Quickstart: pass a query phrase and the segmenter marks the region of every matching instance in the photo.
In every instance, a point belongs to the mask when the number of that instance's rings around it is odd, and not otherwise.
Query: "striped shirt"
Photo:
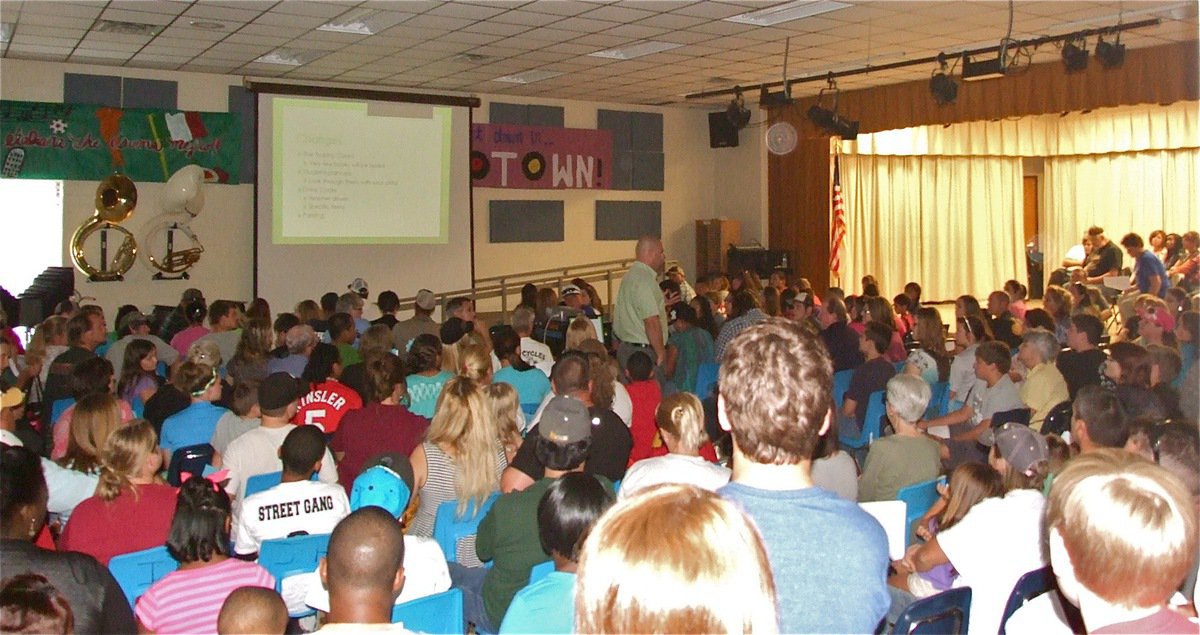
[[[426,456],[427,468],[427,478],[420,490],[419,507],[409,531],[412,535],[432,537],[438,507],[444,502],[457,500],[456,488],[457,468],[452,458],[447,455],[435,444],[426,442],[422,444]],[[474,547],[474,535],[459,541],[456,550],[456,557],[463,566],[472,567],[483,566],[476,555]],[[507,466],[507,460],[503,448],[496,442],[495,471],[497,485],[504,470]]]
[[[274,577],[259,565],[232,558],[195,569],[178,570],[167,575],[153,585],[137,602],[135,612],[138,621],[150,631],[158,633],[216,633],[217,619],[224,600],[236,589],[245,586],[254,586],[274,589],[275,583]]]

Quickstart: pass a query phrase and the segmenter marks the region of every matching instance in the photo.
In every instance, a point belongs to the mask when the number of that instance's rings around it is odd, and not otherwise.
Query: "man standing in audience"
[[[414,313],[413,317],[398,322],[392,329],[393,343],[396,349],[402,353],[406,352],[411,341],[421,334],[428,334],[440,336],[440,324],[431,317],[436,305],[436,298],[432,291],[425,289],[420,289],[416,295],[413,307]]]
[[[511,324],[514,330],[520,337],[520,343],[521,359],[526,363],[539,369],[549,377],[554,364],[554,358],[551,350],[547,345],[532,338],[535,317],[533,309],[523,306],[519,306],[511,313]]]
[[[834,372],[856,369],[865,362],[859,344],[859,335],[849,325],[848,313],[844,301],[835,295],[829,295],[817,310],[817,320],[821,328],[821,338],[832,360]]]
[[[1197,550],[1197,507],[1186,486],[1166,470],[1125,451],[1104,450],[1070,460],[1051,488],[1045,521],[1051,562],[1062,594],[1079,607],[1088,633],[1196,633],[1197,624],[1167,605],[1184,579],[1193,571]]]
[[[590,457],[586,469],[588,473],[603,475],[611,481],[622,480],[633,445],[633,440],[628,427],[612,410],[595,406],[592,400],[592,385],[589,379],[590,373],[589,361],[586,356],[577,352],[567,352],[554,366],[551,383],[553,393],[560,397],[570,397],[583,404],[587,408],[592,427],[590,434],[591,444]],[[542,478],[546,467],[540,460],[535,450],[535,444],[527,443],[522,445],[501,476],[501,492],[508,492],[526,489]],[[540,423],[534,425],[527,433],[527,438],[533,438],[539,430]],[[545,418],[544,411],[539,422]]]
[[[225,300],[216,300],[209,307],[208,317],[210,324],[210,332],[196,340],[197,342],[206,341],[212,341],[217,344],[221,357],[221,368],[225,367],[235,354],[241,334],[240,326],[241,312],[235,303]]]
[[[127,332],[127,334],[111,344],[104,355],[114,367],[114,376],[120,378],[122,374],[125,350],[129,343],[134,340],[145,340],[154,344],[158,360],[170,367],[174,367],[179,358],[178,352],[165,341],[151,333],[148,317],[139,311],[132,311],[121,318],[121,322],[118,326],[118,333]]]
[[[318,342],[318,336],[311,326],[307,324],[301,324],[288,329],[285,339],[287,353],[286,357],[272,357],[267,360],[267,373],[285,372],[297,378],[301,376],[311,354]]]
[[[403,532],[400,523],[380,506],[366,506],[352,513],[339,523],[332,533],[327,554],[321,561],[318,570],[321,582],[329,591],[329,608],[324,625],[318,632],[326,633],[341,632],[352,633],[373,630],[402,633],[409,632],[393,625],[391,617],[394,603],[405,582],[404,562],[405,548]]]
[[[613,333],[619,341],[617,352],[617,360],[622,372],[630,355],[638,351],[650,353],[658,370],[666,359],[665,345],[668,338],[668,320],[664,298],[658,284],[657,278],[665,263],[665,253],[661,240],[652,236],[642,236],[635,246],[635,261],[620,283],[614,309]]]
[[[1134,313],[1134,307],[1137,297],[1143,294],[1148,294],[1164,299],[1167,291],[1171,286],[1170,280],[1163,263],[1156,254],[1146,249],[1142,237],[1135,233],[1129,233],[1122,238],[1121,244],[1133,262],[1133,285],[1123,293],[1118,305],[1122,320],[1128,320]]]
[[[298,407],[299,398],[303,394],[299,381],[285,373],[274,373],[262,381],[258,390],[262,424],[231,441],[222,463],[229,471],[229,480],[225,488],[231,495],[239,500],[243,498],[246,482],[251,476],[281,471],[282,467],[279,450],[288,434],[297,427],[290,422]],[[335,462],[326,448],[318,470],[320,482],[337,484],[338,480]]]
[[[74,367],[79,363],[95,356],[94,350],[105,342],[107,337],[107,325],[103,314],[98,307],[82,307],[67,323],[67,335],[69,348],[51,361],[43,397],[43,403],[50,404],[57,400],[71,397],[71,378]]]
[[[1105,352],[1098,348],[1105,328],[1100,319],[1090,314],[1082,313],[1070,317],[1066,342],[1071,350],[1060,353],[1056,361],[1057,366],[1067,383],[1070,399],[1074,400],[1082,387],[1090,385],[1101,385],[1101,366],[1107,359]]]
[[[370,326],[370,322],[363,318],[364,305],[365,303],[364,296],[354,291],[350,291],[339,296],[334,310],[338,313],[347,313],[352,319],[354,326],[356,337],[367,330]],[[365,281],[361,287],[365,293],[366,288]],[[362,279],[356,279],[357,283]]]
[[[718,492],[740,506],[755,522],[763,536],[780,600],[780,632],[873,632],[891,604],[886,585],[888,561],[887,537],[877,521],[855,504],[812,485],[812,457],[819,438],[828,432],[832,414],[832,371],[829,356],[820,340],[787,320],[772,319],[747,329],[732,341],[721,369],[718,417],[721,427],[733,433],[733,481]]]
[[[1096,386],[1087,386],[1080,390],[1073,403],[1073,414],[1071,428],[1071,440],[1078,445],[1083,454],[1102,448],[1124,448],[1129,436],[1129,421],[1114,392]]]
[[[326,450],[324,436],[318,428],[311,426],[301,426],[289,431],[279,451],[282,468],[281,483],[266,490],[247,496],[241,503],[234,535],[234,550],[241,557],[251,558],[257,554],[264,540],[285,538],[300,532],[311,534],[331,533],[339,521],[351,512],[344,488],[339,485],[309,480],[313,473],[320,471]]]

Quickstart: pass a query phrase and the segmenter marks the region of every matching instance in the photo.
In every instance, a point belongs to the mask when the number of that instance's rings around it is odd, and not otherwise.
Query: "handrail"
[[[506,320],[509,312],[508,296],[518,293],[521,287],[529,283],[537,285],[553,284],[557,289],[567,281],[578,278],[588,282],[607,281],[607,290],[605,308],[611,307],[613,302],[613,283],[621,278],[636,259],[628,258],[581,264],[568,267],[553,268],[478,278],[473,288],[434,292],[438,305],[444,308],[446,302],[451,298],[463,296],[469,297],[478,304],[479,300],[501,298],[501,313]],[[414,295],[400,298],[401,307],[409,307],[417,299]],[[679,264],[674,259],[666,262],[667,267]]]

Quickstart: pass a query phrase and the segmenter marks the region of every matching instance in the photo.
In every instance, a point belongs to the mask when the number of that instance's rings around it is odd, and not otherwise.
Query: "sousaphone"
[[[70,243],[70,253],[73,264],[92,281],[105,281],[122,280],[125,273],[130,270],[136,261],[137,243],[131,232],[118,224],[128,218],[133,212],[137,203],[137,190],[132,180],[123,174],[115,173],[102,181],[97,188],[95,198],[95,214],[76,229]],[[88,239],[96,232],[100,233],[100,253],[101,261],[98,267],[88,262],[84,245]],[[110,259],[109,254],[109,231],[114,231],[122,235],[120,244]]]

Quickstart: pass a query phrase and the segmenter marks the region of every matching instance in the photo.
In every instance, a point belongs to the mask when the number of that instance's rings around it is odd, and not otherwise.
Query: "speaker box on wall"
[[[737,147],[739,144],[739,132],[737,128],[729,119],[725,111],[710,113],[708,114],[709,123],[710,147],[714,148],[731,147]]]

